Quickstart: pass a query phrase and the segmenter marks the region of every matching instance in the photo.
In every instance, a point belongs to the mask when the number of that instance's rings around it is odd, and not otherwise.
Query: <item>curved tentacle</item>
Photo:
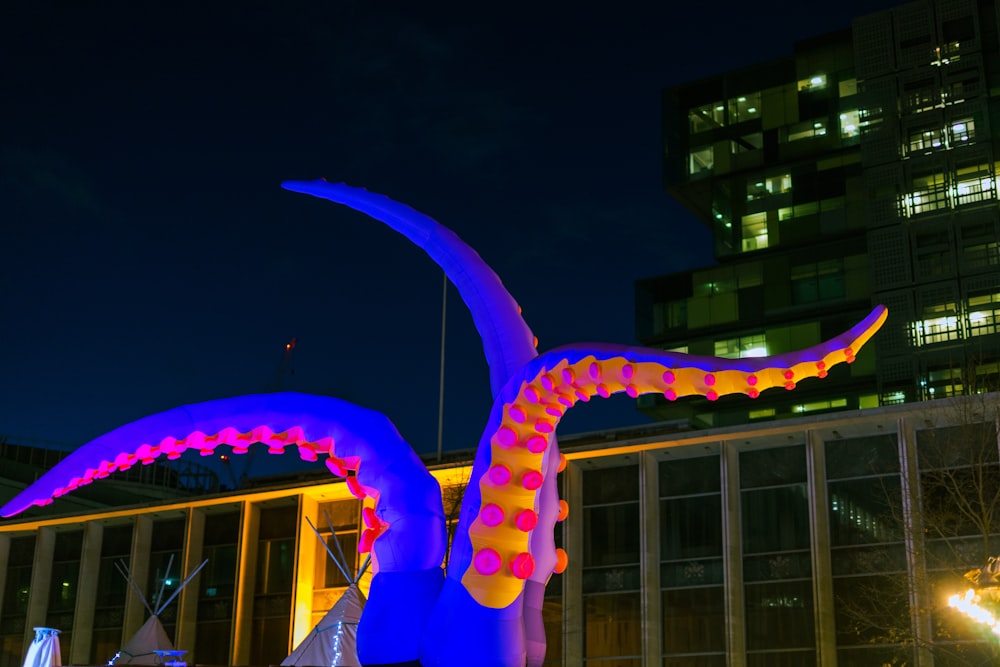
[[[519,375],[511,378],[496,401],[477,456],[472,478],[479,481],[477,502],[464,503],[451,553],[451,566],[427,630],[431,631],[446,619],[452,625],[447,636],[427,636],[420,654],[423,665],[439,667],[456,664],[473,637],[477,646],[502,647],[507,652],[489,665],[518,666],[528,661],[528,636],[512,633],[507,621],[513,613],[524,614],[526,590],[536,596],[538,584],[551,574],[550,562],[564,568],[566,556],[551,547],[552,498],[537,493],[559,468],[560,457],[553,436],[563,414],[579,402],[624,391],[633,397],[658,391],[671,401],[682,395],[701,394],[712,400],[726,394],[741,393],[754,398],[768,388],[794,389],[797,382],[807,378],[824,378],[833,365],[853,362],[857,352],[883,324],[888,312],[880,305],[864,320],[840,336],[801,351],[766,358],[731,359],[692,356],[638,347],[599,344],[570,346],[548,352],[528,364]],[[545,544],[533,542],[536,532],[549,537]],[[521,517],[534,514],[534,519],[522,524]],[[461,586],[454,585],[460,575]]]
[[[220,446],[229,446],[234,454],[245,453],[253,443],[263,443],[273,455],[293,447],[304,460],[315,461],[324,455],[327,467],[338,476],[347,477],[348,488],[359,498],[371,497],[375,507],[362,513],[367,527],[359,541],[359,551],[372,551],[376,571],[371,588],[394,590],[393,594],[372,594],[358,629],[359,653],[364,664],[383,664],[417,660],[421,627],[429,615],[442,581],[441,565],[446,544],[445,521],[439,485],[386,416],[334,398],[293,393],[276,393],[217,400],[180,407],[127,424],[83,445],[0,509],[3,516],[15,515],[33,505],[44,505],[77,488],[134,465],[149,464],[160,457],[177,458],[190,449],[210,456]],[[399,605],[400,595],[409,592],[405,609]]]
[[[520,309],[497,275],[481,257],[452,231],[429,217],[401,203],[366,190],[320,179],[316,181],[289,181],[281,185],[288,190],[308,194],[348,206],[384,223],[405,236],[429,255],[443,270],[458,290],[471,313],[476,327],[483,341],[485,355],[489,365],[492,391],[495,397],[510,377],[521,369],[525,363],[537,356],[533,334],[521,316]]]

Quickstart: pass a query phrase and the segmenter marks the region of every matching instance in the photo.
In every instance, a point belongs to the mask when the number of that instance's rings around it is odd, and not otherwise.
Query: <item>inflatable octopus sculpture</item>
[[[366,506],[359,551],[372,553],[375,573],[357,636],[358,657],[365,666],[406,665],[429,667],[539,667],[545,658],[545,639],[541,609],[546,581],[567,566],[567,555],[554,545],[553,526],[567,515],[566,503],[558,498],[556,479],[565,462],[554,436],[562,415],[579,403],[625,391],[631,397],[655,392],[672,401],[687,395],[702,395],[713,401],[726,394],[743,394],[753,399],[769,388],[793,389],[803,379],[824,377],[834,364],[853,361],[859,349],[885,321],[886,311],[881,305],[848,332],[812,348],[772,357],[739,359],[704,357],[612,344],[573,344],[540,354],[518,306],[491,268],[449,229],[406,206],[365,190],[323,181],[284,183],[287,189],[344,204],[385,223],[411,240],[443,268],[471,311],[487,357],[494,403],[476,453],[445,572],[446,528],[439,485],[385,415],[330,397],[288,393],[243,396],[184,406],[129,423],[79,448],[0,510],[6,518],[35,505],[45,505],[79,487],[135,465],[150,464],[159,457],[176,458],[191,449],[208,456],[223,446],[240,455],[259,442],[275,455],[291,449],[307,462],[322,459],[334,474],[344,478],[354,496],[372,500]]]

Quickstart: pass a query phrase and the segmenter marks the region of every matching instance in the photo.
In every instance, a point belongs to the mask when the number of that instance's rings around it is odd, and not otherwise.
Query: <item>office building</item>
[[[717,266],[640,281],[636,286],[637,337],[646,345],[710,355],[738,357],[783,353],[837,335],[879,302],[889,306],[889,320],[875,340],[877,354],[831,373],[825,383],[785,395],[766,394],[752,404],[737,398],[670,402],[661,397],[645,397],[640,408],[658,419],[687,419],[699,426],[734,424],[828,411],[858,409],[997,389],[1000,372],[1000,210],[997,197],[995,155],[1000,129],[992,129],[1000,104],[994,96],[1000,77],[997,9],[991,1],[915,2],[856,19],[851,28],[796,44],[793,56],[673,88],[663,93],[665,187],[713,231]]]

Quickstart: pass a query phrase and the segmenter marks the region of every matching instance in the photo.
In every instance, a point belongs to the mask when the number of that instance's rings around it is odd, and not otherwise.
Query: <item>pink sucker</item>
[[[334,450],[334,439],[331,437],[325,437],[319,439],[312,443],[315,450],[319,453],[332,453]]]
[[[505,516],[504,510],[498,505],[494,503],[490,503],[483,506],[480,512],[479,518],[483,524],[489,527],[495,527],[503,523]]]
[[[555,426],[551,422],[547,420],[540,419],[535,421],[534,429],[539,433],[547,434],[551,433],[555,430]]]
[[[374,529],[365,529],[362,533],[357,549],[359,553],[367,553],[371,552],[375,540],[378,536],[378,532]]]
[[[357,498],[363,500],[367,495],[361,484],[358,480],[356,476],[350,476],[346,478],[346,484],[351,494]]]
[[[345,478],[348,477],[348,470],[344,464],[344,460],[330,456],[325,462],[326,465],[331,472],[336,476]]]
[[[494,464],[489,470],[487,474],[490,481],[497,486],[502,486],[507,484],[510,480],[512,475],[510,469],[506,466],[502,464]]]
[[[520,531],[524,532],[529,532],[534,529],[538,522],[538,515],[531,509],[525,509],[518,513],[515,519],[515,524]]]
[[[510,563],[511,572],[516,578],[524,580],[530,577],[534,570],[535,564],[533,557],[528,552],[522,552],[513,558]]]
[[[496,432],[496,441],[501,447],[508,448],[512,447],[517,441],[517,434],[512,427],[503,426]]]
[[[528,490],[536,490],[541,487],[544,479],[541,472],[533,470],[529,470],[524,473],[521,479],[522,487]]]
[[[531,452],[537,454],[545,451],[548,446],[548,439],[540,435],[534,435],[529,438],[526,443],[526,448]]]
[[[502,565],[502,560],[498,552],[491,548],[485,548],[476,552],[473,558],[473,564],[477,572],[481,575],[486,576],[490,576],[498,572]]]

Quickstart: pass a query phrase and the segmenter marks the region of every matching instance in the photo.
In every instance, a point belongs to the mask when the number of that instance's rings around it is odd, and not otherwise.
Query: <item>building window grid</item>
[[[912,326],[913,345],[921,346],[958,340],[961,338],[958,313],[955,302],[937,304],[923,307],[923,318],[914,322]]]
[[[979,336],[1000,333],[1000,290],[978,295],[969,295],[967,302],[967,309],[968,315],[966,324],[969,336]]]
[[[661,570],[674,566],[681,569],[686,582],[670,581],[670,578],[661,576],[661,593],[665,610],[664,623],[668,620],[669,615],[667,611],[671,594],[678,596],[688,595],[695,596],[702,595],[702,604],[716,592],[721,596],[723,580],[722,573],[724,556],[722,552],[721,535],[723,518],[720,503],[718,522],[720,531],[719,536],[718,554],[702,554],[681,558],[665,558],[660,561]],[[708,660],[725,656],[725,610],[721,610],[722,620],[709,629],[704,623],[705,619],[701,617],[702,625],[698,627],[702,632],[700,637],[702,646],[698,647],[686,646],[682,648],[687,650],[673,650],[668,636],[664,637],[663,653],[661,657],[674,659],[689,658]],[[660,504],[672,501],[692,501],[721,499],[721,490],[690,493],[660,494]],[[706,565],[716,564],[718,568],[718,576],[716,581]],[[718,647],[714,650],[704,645],[718,642]],[[715,637],[707,638],[713,631],[717,633]],[[686,614],[684,618],[690,622],[690,614]],[[661,508],[661,517],[665,516],[665,511]],[[692,642],[692,637],[688,635],[686,639]]]
[[[756,333],[723,340],[716,340],[714,344],[714,356],[731,359],[762,357],[767,356],[766,333]]]
[[[583,584],[584,622],[583,634],[584,664],[599,667],[604,664],[638,667],[642,662],[641,617],[641,576],[639,532],[638,466],[626,466],[619,469],[613,468],[584,472],[584,525]],[[597,536],[592,527],[591,510],[617,510],[625,512],[616,519],[599,522],[603,529],[613,529],[614,533]],[[594,483],[605,484],[588,499],[587,486]]]
[[[900,215],[907,218],[931,212],[989,201],[993,201],[997,199],[994,171],[991,165],[982,163],[976,165],[960,168],[946,178],[944,172],[916,177],[912,180],[910,192],[899,198]]]

